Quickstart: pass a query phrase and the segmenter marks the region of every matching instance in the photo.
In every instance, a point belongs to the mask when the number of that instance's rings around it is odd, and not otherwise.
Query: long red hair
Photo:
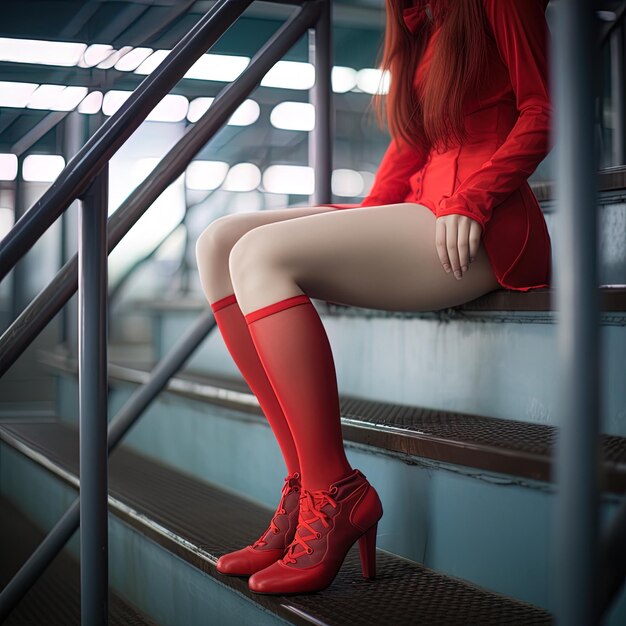
[[[489,43],[487,36],[487,20],[481,0],[430,0],[432,19],[427,19],[417,32],[411,33],[403,21],[403,11],[419,2],[426,3],[425,0],[385,0],[387,19],[379,69],[388,71],[391,77],[387,96],[377,92],[372,99],[380,126],[384,128],[385,108],[387,123],[391,136],[416,148],[425,145],[448,147],[450,137],[461,142],[467,137],[463,119],[463,105],[465,98],[487,78],[485,68],[486,54]],[[415,74],[430,34],[440,24],[441,28],[420,94],[414,86]]]

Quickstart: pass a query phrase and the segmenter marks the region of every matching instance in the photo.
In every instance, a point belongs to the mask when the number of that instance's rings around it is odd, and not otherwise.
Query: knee
[[[227,263],[232,248],[243,232],[245,232],[243,216],[239,214],[222,216],[210,223],[202,232],[196,241],[195,248],[195,253],[198,266],[202,266],[207,265],[211,266],[220,261]]]
[[[271,237],[268,237],[268,230],[272,228],[272,224],[259,226],[248,231],[236,241],[231,250],[228,259],[230,276],[234,284],[241,284],[244,279],[251,280],[258,276],[261,270],[274,264],[277,259],[277,250],[271,243]]]

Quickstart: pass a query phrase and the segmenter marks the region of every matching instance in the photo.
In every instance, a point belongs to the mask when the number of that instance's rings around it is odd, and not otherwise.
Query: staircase
[[[559,369],[555,291],[541,289],[523,293],[498,290],[465,305],[435,312],[401,313],[348,307],[314,300],[329,336],[337,369],[345,444],[349,462],[367,476],[381,496],[384,514],[378,525],[376,580],[362,578],[356,545],[352,546],[334,583],[316,594],[275,596],[250,593],[245,578],[220,575],[215,566],[220,555],[250,543],[268,526],[286,471],[276,442],[256,400],[241,377],[215,328],[145,411],[108,459],[108,500],[91,498],[92,511],[108,517],[108,614],[110,624],[261,626],[275,624],[339,625],[526,626],[555,623],[554,540],[563,529],[555,528],[555,442],[559,426],[557,380]],[[75,291],[76,262],[72,259],[34,301],[35,305],[0,340],[6,362],[22,355],[0,382],[0,592],[75,501],[81,484],[81,505],[91,493],[84,473],[79,479],[79,453],[87,459],[79,433],[77,346],[56,341],[58,327],[47,325]],[[101,184],[84,204],[106,214],[108,160],[151,109],[201,54],[216,42],[248,4],[219,1],[194,29],[187,28],[174,52],[100,131],[87,140],[73,161],[0,245],[1,279],[77,196],[78,185]],[[599,272],[602,299],[600,327],[602,375],[600,509],[602,531],[614,519],[626,492],[626,387],[623,373],[626,338],[626,167],[605,168],[598,178]],[[317,112],[311,163],[320,175],[311,203],[327,200],[331,174],[325,154],[332,146],[327,105],[329,3],[311,2],[272,37],[234,88],[220,93],[204,116],[109,219],[109,248],[116,244],[221,127],[262,76],[305,34],[314,33],[311,49],[320,79],[311,93]],[[113,422],[152,378],[160,359],[180,349],[180,338],[209,307],[196,286],[165,300],[127,300],[112,314],[107,376],[108,421]],[[7,618],[8,626],[81,623],[81,606],[99,609],[94,579],[79,581],[80,568],[98,562],[93,554],[79,562],[78,530]],[[532,186],[545,214],[556,258],[562,244],[549,182]],[[626,591],[623,585],[602,621],[605,626],[626,624]],[[89,244],[80,243],[95,277],[96,251],[104,257],[106,233],[102,223]],[[101,354],[96,348],[82,364],[83,382],[97,368]],[[84,278],[78,288],[91,307],[103,304]],[[78,328],[94,343],[105,325],[86,324]],[[83,410],[81,428],[94,423],[102,403],[93,403],[93,420]],[[98,320],[93,307],[87,321]],[[35,334],[38,340],[22,351]]]
[[[111,589],[158,624],[354,624],[550,624],[550,522],[554,491],[551,474],[555,430],[550,372],[555,328],[550,289],[524,293],[497,292],[448,311],[409,314],[358,309],[315,301],[333,346],[341,395],[342,425],[349,461],[364,472],[379,491],[385,513],[378,526],[378,579],[369,582],[361,577],[355,545],[330,589],[308,596],[261,596],[248,591],[245,578],[223,576],[214,569],[218,556],[248,543],[263,532],[278,499],[285,468],[273,435],[253,395],[236,371],[217,330],[212,333],[110,456]],[[58,418],[5,419],[0,427],[0,483],[2,493],[47,529],[69,504],[78,485],[77,362],[60,348],[38,352],[41,363],[58,381]],[[624,350],[625,288],[604,288],[603,336],[606,340],[607,405],[603,431],[602,516],[609,521],[626,489],[626,422],[624,413],[610,408],[624,406],[623,387],[612,384],[611,371],[618,370]],[[184,326],[207,305],[192,296],[183,302],[142,302],[137,308],[154,317],[151,346],[111,346],[109,372],[111,418],[148,377],[155,359],[175,342]],[[626,594],[622,593],[605,624],[622,624],[626,615]],[[472,371],[472,354],[483,370]],[[436,380],[445,370],[449,380]]]

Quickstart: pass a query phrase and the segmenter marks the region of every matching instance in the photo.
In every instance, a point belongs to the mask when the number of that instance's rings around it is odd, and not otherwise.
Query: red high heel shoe
[[[284,556],[264,569],[258,571],[249,578],[248,585],[252,592],[270,594],[289,594],[319,591],[329,586],[336,576],[350,548],[358,539],[363,577],[375,578],[376,555],[375,548],[377,524],[383,513],[382,504],[376,491],[360,471],[356,468],[352,474],[332,484],[328,490],[316,490],[312,492],[303,489],[300,498],[300,512],[295,537]]]
[[[280,501],[267,529],[254,543],[239,550],[222,555],[215,564],[218,572],[229,575],[246,576],[266,567],[284,555],[287,548],[293,539],[297,526],[299,511],[299,501],[301,490],[300,475],[297,471],[285,477]]]

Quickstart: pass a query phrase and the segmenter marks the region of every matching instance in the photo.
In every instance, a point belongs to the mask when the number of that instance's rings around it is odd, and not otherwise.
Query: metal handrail
[[[134,91],[122,107],[102,125],[70,161],[55,181],[42,196],[16,223],[0,244],[0,280],[2,280],[20,258],[27,252],[63,211],[82,194],[94,177],[145,119],[152,110],[184,75],[197,59],[215,44],[253,0],[218,0],[215,4],[181,40],[153,73],[149,74]]]
[[[221,128],[233,112],[258,85],[262,77],[272,67],[276,58],[272,48],[288,50],[307,29],[312,26],[319,17],[325,0],[306,2],[301,10],[292,16],[259,51],[253,58],[248,66],[234,82],[229,84],[218,94],[205,114],[183,136],[163,158],[140,185],[135,189],[108,220],[108,252],[112,250],[162,192],[182,174],[191,160]],[[4,374],[38,334],[72,296],[77,288],[77,255],[73,255],[47,286],[31,302],[0,338],[0,376]],[[317,179],[313,201],[317,203],[330,202],[330,176],[324,176],[331,164],[330,140],[322,143],[324,147],[316,152],[315,169]],[[321,106],[317,120],[321,129],[326,127],[324,110]],[[323,81],[322,77],[316,83],[314,91],[320,89]]]
[[[79,241],[80,280],[79,297],[80,318],[84,325],[81,335],[80,384],[80,424],[81,494],[0,594],[0,622],[7,616],[62,548],[81,522],[90,519],[90,528],[81,534],[81,611],[83,622],[95,626],[107,623],[107,581],[104,573],[108,547],[106,543],[107,496],[106,459],[108,454],[214,327],[215,321],[209,306],[188,332],[157,365],[148,382],[131,397],[110,425],[106,443],[101,431],[106,429],[106,373],[106,328],[106,289],[101,289],[105,269],[96,261],[113,248],[165,188],[179,176],[195,155],[227,121],[237,107],[261,81],[263,76],[310,28],[314,27],[315,44],[310,48],[316,65],[316,81],[311,93],[312,101],[320,107],[311,148],[316,178],[314,202],[329,202],[331,161],[330,120],[330,0],[303,0],[301,8],[276,31],[238,78],[221,91],[201,120],[192,127],[143,183],[109,220],[110,228],[105,240],[106,195],[103,182],[107,174],[108,160],[129,134],[126,125],[139,126],[127,111],[147,117],[149,96],[132,98],[107,124],[111,130],[100,130],[70,162],[50,191],[25,216],[32,214],[30,220],[20,220],[13,229],[11,239],[3,249],[2,261],[15,263],[50,224],[51,216],[60,214],[78,196],[86,195],[81,214],[81,237]],[[77,261],[75,255],[5,333],[0,343],[10,348],[1,365],[3,373],[76,290]],[[204,29],[193,28],[194,37],[185,39],[195,55],[201,36],[217,41],[221,33],[214,32],[221,27],[226,29],[249,2],[229,2],[221,0],[199,22]],[[177,67],[168,66],[165,81],[176,75],[191,55],[177,44]],[[161,93],[158,76],[141,93]],[[99,413],[96,423],[89,423],[89,410]],[[102,143],[105,137],[120,144],[113,148]],[[45,292],[52,290],[53,300],[44,304]],[[75,191],[68,190],[69,181],[74,181]],[[85,464],[96,456],[95,467]],[[102,219],[100,229],[94,223]]]

